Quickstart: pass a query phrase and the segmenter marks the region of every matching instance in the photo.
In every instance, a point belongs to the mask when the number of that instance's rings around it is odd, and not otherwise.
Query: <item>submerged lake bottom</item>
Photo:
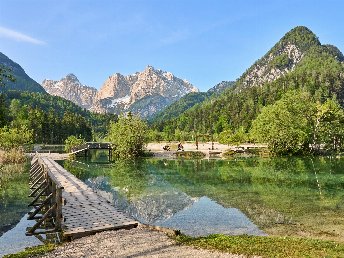
[[[183,210],[178,212],[166,220],[160,221],[156,221],[154,224],[165,227],[176,229],[187,235],[195,237],[206,236],[212,234],[241,235],[252,235],[265,236],[266,234],[261,230],[244,214],[239,210],[235,208],[225,208],[207,197],[201,197],[189,207]]]
[[[344,220],[342,216],[344,209],[344,160],[339,158],[321,157],[255,158],[240,158],[225,160],[214,159],[190,160],[177,159],[175,160],[151,158],[128,161],[119,160],[111,164],[96,163],[103,156],[98,152],[94,152],[91,159],[82,159],[75,161],[64,161],[65,168],[73,173],[101,195],[135,219],[142,223],[172,228],[191,236],[205,236],[210,234],[299,236],[344,241]]]
[[[228,160],[173,160],[152,158],[128,161],[120,160],[113,163],[98,163],[102,158],[102,153],[94,152],[91,159],[66,160],[61,163],[67,170],[82,180],[95,191],[114,205],[141,223],[171,228],[188,235],[197,237],[212,234],[241,235],[254,235],[263,236],[270,235],[308,237],[332,240],[344,242],[344,160],[324,157],[310,158],[240,158]],[[19,209],[18,202],[22,199],[22,206],[27,205],[29,199],[20,191],[13,193],[17,188],[23,189],[24,180],[20,179],[3,189],[0,207],[7,207],[0,210],[0,218],[6,225],[0,225],[3,230],[0,240],[0,256],[31,245],[37,245],[39,241],[33,237],[25,237],[26,222],[24,214],[14,218],[13,211]],[[4,228],[10,224],[12,229]]]

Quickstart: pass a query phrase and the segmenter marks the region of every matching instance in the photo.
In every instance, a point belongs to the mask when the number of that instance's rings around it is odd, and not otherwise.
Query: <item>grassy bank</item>
[[[318,240],[305,238],[283,237],[271,237],[249,236],[228,236],[218,234],[205,237],[193,238],[182,235],[176,237],[177,242],[187,245],[213,250],[217,250],[234,254],[240,254],[248,256],[277,257],[344,257],[344,243],[340,243],[329,241]]]
[[[56,246],[57,245],[51,244],[45,244],[47,245],[43,245],[27,248],[24,251],[14,254],[5,255],[4,258],[20,258],[31,257],[45,254],[46,253],[54,250]]]
[[[13,178],[27,170],[27,159],[23,150],[21,149],[13,149],[6,151],[0,150],[0,189],[4,186],[7,181],[13,179]]]
[[[0,164],[0,190],[5,184],[5,183],[26,171],[26,165],[24,164],[8,164],[4,165]]]
[[[27,161],[24,150],[20,148],[12,148],[14,149],[4,150],[0,150],[0,164],[18,164],[23,163]]]
[[[238,254],[250,257],[255,256],[268,257],[291,257],[295,258],[302,257],[344,257],[344,243],[303,238],[283,237],[274,237],[242,236],[211,235],[207,237],[194,238],[183,235],[175,236],[175,240],[180,244],[192,246],[205,249],[221,251],[225,253]],[[46,245],[28,248],[20,253],[3,256],[5,258],[17,258],[30,257],[47,253],[55,249],[56,245],[50,244]]]

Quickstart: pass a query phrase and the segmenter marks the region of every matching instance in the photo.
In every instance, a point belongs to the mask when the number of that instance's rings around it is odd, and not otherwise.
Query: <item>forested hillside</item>
[[[253,121],[261,112],[263,107],[273,104],[291,90],[299,90],[311,93],[313,102],[324,103],[327,99],[336,98],[343,108],[344,102],[344,72],[343,55],[336,47],[329,45],[321,45],[317,37],[307,27],[297,27],[285,35],[271,50],[247,70],[237,81],[234,86],[229,88],[223,93],[217,97],[208,99],[202,103],[191,108],[181,114],[176,118],[164,121],[160,120],[153,125],[155,129],[171,134],[182,131],[188,133],[196,132],[201,133],[212,133],[219,134],[225,131],[230,131],[234,133],[239,131],[247,133],[250,129]]]
[[[179,100],[173,103],[169,106],[158,113],[151,119],[151,123],[155,124],[159,124],[164,122],[164,121],[172,119],[177,117],[185,111],[196,105],[200,104],[207,99],[211,97],[214,97],[220,94],[229,87],[233,86],[234,82],[230,81],[223,81],[210,89],[206,92],[193,92],[186,95]]]
[[[73,135],[83,138],[86,140],[92,140],[92,136],[97,135],[104,135],[110,120],[117,120],[117,115],[104,115],[92,113],[86,110],[81,108],[75,104],[60,97],[52,96],[47,94],[27,92],[17,91],[8,91],[4,94],[5,104],[1,107],[8,112],[2,112],[3,120],[2,125],[6,125],[11,128],[24,129],[32,132],[32,142],[37,143],[55,144],[59,143],[63,143],[68,136]]]
[[[27,75],[24,70],[21,66],[10,59],[7,56],[0,52],[0,67],[3,67],[9,70],[10,74],[12,75],[15,80],[12,81],[7,79],[4,80],[4,83],[6,83],[6,87],[1,89],[0,87],[0,90],[17,90],[34,92],[38,92],[45,93],[45,91],[43,87]]]
[[[173,103],[154,116],[151,121],[156,124],[159,123],[163,123],[164,121],[172,119],[177,117],[182,113],[195,105],[200,103],[207,99],[211,94],[207,92],[194,92],[186,95],[179,100]]]

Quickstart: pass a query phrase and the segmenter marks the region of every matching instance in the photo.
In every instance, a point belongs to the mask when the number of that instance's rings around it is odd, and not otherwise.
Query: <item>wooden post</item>
[[[62,187],[56,187],[56,194],[55,198],[56,202],[55,223],[55,229],[57,230],[61,230],[62,228],[62,207],[63,203],[62,198]]]
[[[213,133],[211,136],[212,146],[212,150],[214,150],[214,146]]]
[[[39,183],[43,181],[44,181],[44,174],[43,173],[39,175],[37,176],[39,176],[37,180],[36,178],[35,180],[30,187],[32,189]]]
[[[196,150],[198,150],[198,140],[197,133],[195,138],[196,142]]]
[[[33,192],[30,192],[32,193],[28,196],[31,197],[35,197],[35,195],[38,191],[40,188],[41,190],[41,188],[46,182],[47,181],[42,181],[40,185],[36,188],[34,188],[36,189],[32,188]]]
[[[43,194],[47,191],[48,187],[47,185],[46,187],[41,190],[37,195],[35,198],[28,206],[35,206],[37,201],[38,201],[41,196],[43,196]]]
[[[37,223],[31,228],[28,230],[27,235],[29,235],[34,234],[36,229],[48,218],[51,212],[54,207],[53,206],[49,208],[51,209],[48,209],[41,219],[39,219]]]
[[[110,148],[109,151],[109,163],[112,159],[112,153]]]
[[[49,182],[50,180],[49,184],[51,188],[50,189],[52,194],[52,198],[51,201],[50,206],[54,205],[56,202],[56,185],[49,177]],[[52,217],[56,216],[56,208],[52,210]]]

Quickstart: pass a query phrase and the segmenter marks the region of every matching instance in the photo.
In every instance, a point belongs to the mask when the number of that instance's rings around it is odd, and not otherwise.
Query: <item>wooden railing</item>
[[[29,196],[34,198],[32,202],[28,205],[33,207],[33,209],[29,214],[28,219],[36,221],[35,225],[27,229],[26,235],[42,234],[61,231],[62,218],[62,212],[63,200],[62,195],[63,187],[55,177],[55,176],[48,168],[38,157],[34,157],[31,163],[30,176],[30,188],[31,192]],[[44,231],[37,229],[41,229],[44,228]]]

